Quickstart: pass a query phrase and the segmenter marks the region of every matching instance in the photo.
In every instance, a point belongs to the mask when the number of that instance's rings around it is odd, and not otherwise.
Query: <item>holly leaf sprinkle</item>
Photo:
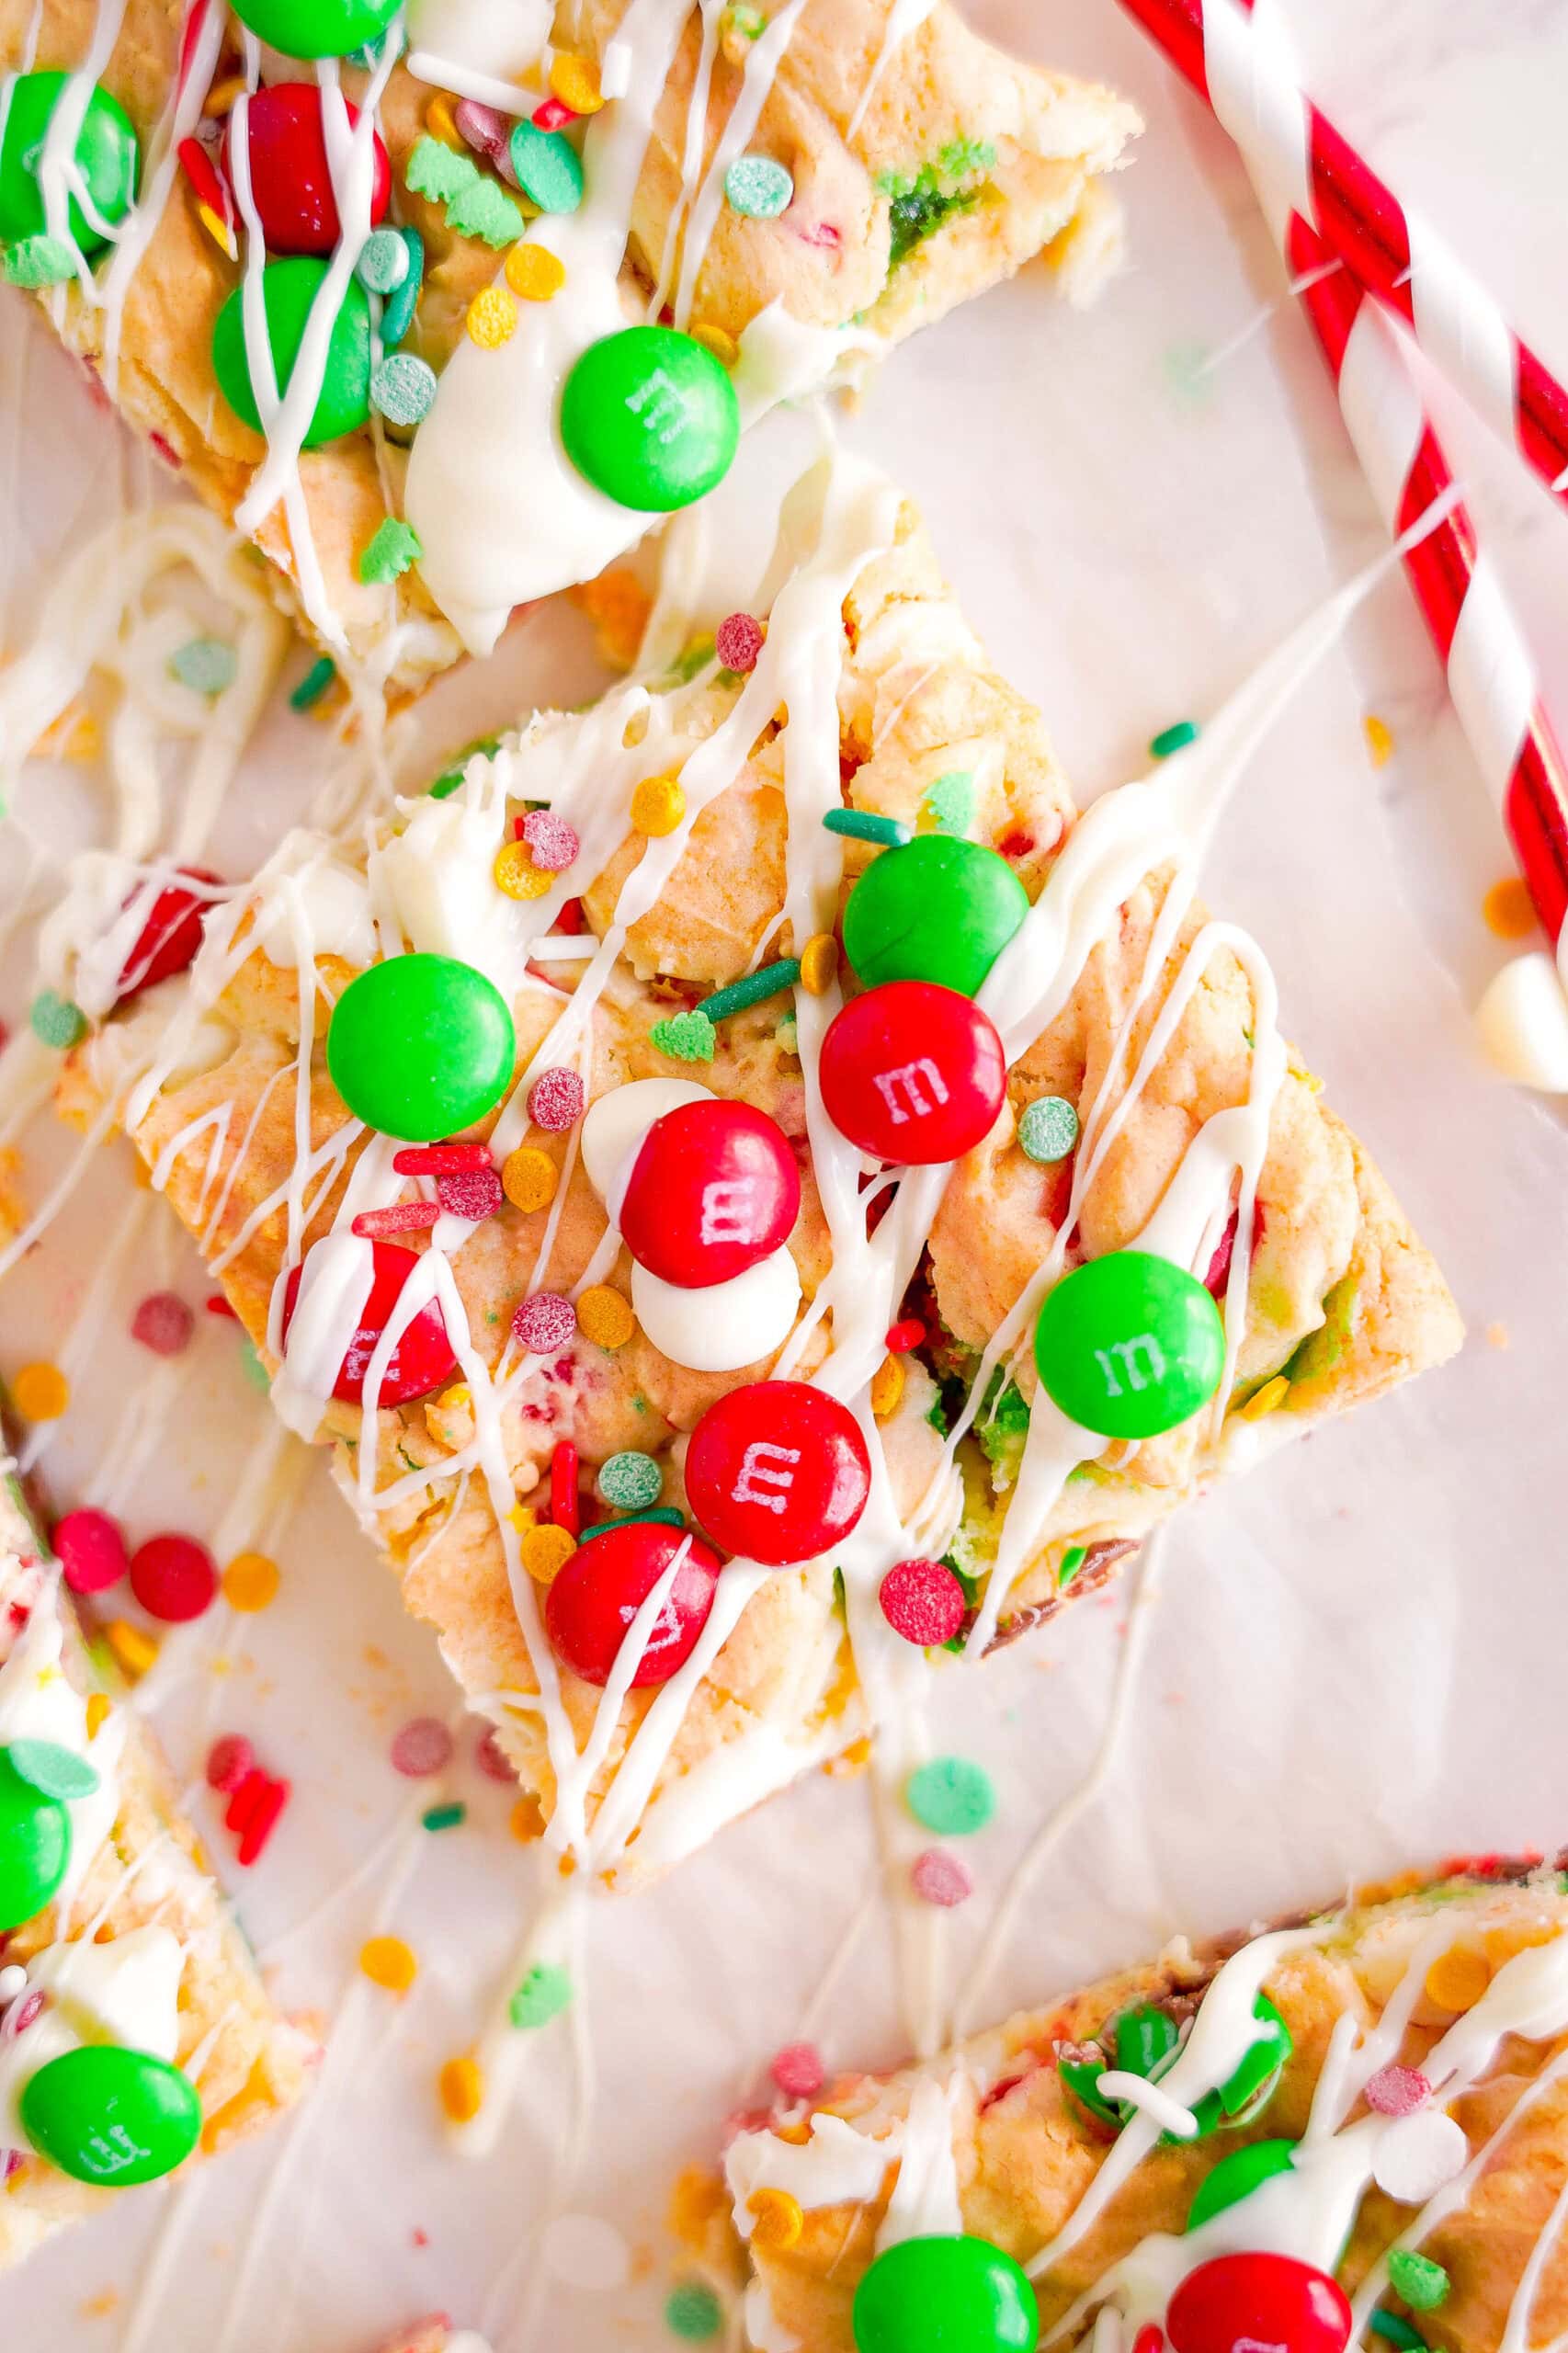
[[[689,1063],[708,1063],[714,1058],[717,1032],[714,1025],[700,1009],[691,1009],[655,1022],[650,1032],[651,1040],[658,1051],[675,1060]]]
[[[389,583],[406,572],[425,552],[417,532],[405,522],[388,516],[358,558],[358,576],[366,585]]]

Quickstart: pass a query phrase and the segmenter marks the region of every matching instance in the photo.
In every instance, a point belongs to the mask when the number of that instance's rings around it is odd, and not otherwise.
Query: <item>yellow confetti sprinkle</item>
[[[1527,937],[1536,926],[1537,917],[1526,883],[1517,876],[1507,876],[1491,886],[1483,899],[1482,913],[1488,928],[1495,936],[1506,940],[1517,940]]]
[[[466,318],[466,327],[471,339],[481,348],[494,349],[504,345],[516,331],[518,316],[516,302],[504,289],[493,285],[481,290],[470,303]]]
[[[677,2175],[671,2192],[668,2209],[668,2226],[673,2236],[687,2245],[700,2245],[710,2225],[723,2210],[728,2202],[722,2177],[712,2169],[690,2164]]]
[[[425,128],[438,141],[461,153],[468,153],[466,142],[457,126],[451,100],[445,93],[438,92],[429,101],[425,113]]]
[[[235,101],[248,88],[245,77],[240,74],[232,74],[216,83],[209,92],[202,109],[205,116],[221,119],[231,110]]]
[[[447,2117],[455,2123],[466,2123],[477,2116],[483,2103],[484,2086],[482,2070],[472,2055],[464,2055],[448,2061],[439,2071],[438,2085],[440,2101]]]
[[[734,337],[717,323],[699,322],[690,328],[692,338],[707,350],[725,368],[733,368],[739,358],[739,346]]]
[[[206,203],[199,203],[197,208],[199,220],[216,245],[231,261],[238,258],[237,245],[233,230],[221,215]]]
[[[897,1356],[887,1355],[871,1381],[869,1393],[873,1415],[878,1421],[885,1421],[895,1412],[902,1399],[905,1383],[904,1365]]]
[[[836,939],[832,933],[820,933],[810,938],[801,955],[801,983],[809,995],[824,995],[837,976],[839,954]]]
[[[524,1567],[536,1583],[546,1586],[551,1583],[577,1550],[576,1542],[568,1530],[551,1524],[534,1525],[522,1534],[520,1550]]]
[[[1386,764],[1394,748],[1394,738],[1392,731],[1384,721],[1375,714],[1368,714],[1363,720],[1363,732],[1373,767],[1380,768]]]
[[[66,1411],[71,1398],[69,1381],[58,1367],[45,1360],[25,1365],[17,1370],[11,1385],[12,1400],[19,1415],[28,1422],[39,1423],[59,1419]]]
[[[636,830],[650,837],[663,837],[676,830],[685,813],[686,797],[676,776],[666,774],[642,779],[633,790],[631,806],[631,824]]]
[[[88,1696],[85,1710],[85,1725],[89,1739],[95,1738],[111,1712],[111,1703],[106,1693],[95,1692]]]
[[[566,270],[559,256],[543,244],[524,241],[513,245],[506,256],[503,270],[507,285],[517,297],[531,301],[547,301],[559,292],[565,282]]]
[[[525,1845],[535,1843],[542,1836],[546,1826],[542,1807],[537,1794],[524,1791],[515,1802],[509,1816],[508,1826],[510,1834],[515,1840]]]
[[[608,1350],[616,1350],[629,1342],[636,1329],[636,1320],[629,1302],[610,1286],[596,1285],[585,1290],[577,1302],[577,1324],[586,1338]]]
[[[505,1196],[520,1211],[529,1213],[543,1210],[552,1201],[559,1186],[559,1170],[548,1153],[536,1146],[522,1146],[509,1154],[501,1170]]]
[[[277,1561],[260,1552],[251,1551],[238,1553],[222,1571],[222,1585],[224,1597],[233,1609],[244,1614],[254,1614],[267,1609],[277,1597],[281,1575]]]
[[[507,897],[517,901],[533,900],[548,894],[555,877],[535,865],[528,843],[515,839],[504,845],[494,858],[492,871],[496,887]]]
[[[1290,1384],[1282,1373],[1266,1382],[1240,1410],[1240,1417],[1248,1422],[1258,1421],[1273,1412],[1281,1404],[1288,1394]]]
[[[418,1965],[415,1953],[403,1939],[391,1935],[372,1937],[361,1948],[358,1958],[361,1972],[373,1983],[388,1991],[401,1995],[409,1990],[416,1979]]]
[[[1426,1996],[1438,2007],[1458,2013],[1471,2009],[1485,1992],[1492,1977],[1491,1966],[1483,1953],[1472,1948],[1456,1945],[1432,1963],[1424,1981]]]
[[[597,112],[605,103],[598,67],[591,59],[562,51],[552,58],[549,73],[549,85],[551,93],[575,114],[585,116]]]
[[[798,2242],[803,2230],[803,2212],[799,2201],[787,2191],[765,2187],[754,2192],[748,2201],[748,2211],[753,2220],[752,2244],[775,2252],[788,2249]]]
[[[123,1672],[130,1677],[138,1677],[148,1672],[156,1662],[159,1646],[153,1638],[140,1627],[122,1620],[113,1620],[104,1628],[104,1634],[111,1653]]]

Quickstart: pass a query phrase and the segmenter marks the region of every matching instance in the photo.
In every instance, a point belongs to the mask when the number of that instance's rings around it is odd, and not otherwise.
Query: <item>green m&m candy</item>
[[[234,12],[262,40],[295,58],[343,57],[380,35],[396,16],[402,0],[235,0]]]
[[[47,2063],[24,2085],[19,2102],[20,2120],[29,2140],[40,2154],[72,2178],[104,2187],[130,2187],[164,2177],[181,2165],[196,2147],[202,2127],[201,2107],[195,2088],[181,2070],[149,2053],[115,2045],[90,2045],[73,2050]]]
[[[371,1128],[408,1142],[430,1142],[450,1136],[483,1118],[497,1102],[511,1079],[515,1057],[515,1030],[507,1004],[491,982],[472,966],[443,955],[418,953],[391,958],[362,972],[344,992],[331,1017],[326,1047],[328,1073],[348,1109]]]
[[[858,2353],[1034,2353],[1040,2328],[1037,2299],[1028,2276],[1013,2258],[986,2240],[969,2234],[910,2238],[879,2255],[858,2284],[853,2304],[853,2332]]]
[[[847,900],[843,925],[844,949],[864,988],[908,979],[935,983],[972,997],[1028,912],[1028,893],[1006,860],[989,847],[960,837],[930,833],[877,857],[857,881]]]
[[[1253,2193],[1267,2180],[1291,2168],[1296,2143],[1286,2139],[1267,2139],[1246,2144],[1223,2157],[1206,2177],[1192,2200],[1185,2229],[1191,2233],[1222,2211]]]
[[[349,279],[332,326],[320,392],[303,442],[311,449],[361,426],[369,415],[371,339],[368,297],[357,279]],[[279,395],[288,390],[317,291],[327,273],[328,264],[312,256],[298,256],[267,263],[263,277],[263,297],[268,338]],[[220,312],[212,334],[212,362],[221,390],[233,412],[255,429],[261,429],[244,332],[242,287],[235,287]]]
[[[23,74],[13,83],[0,142],[0,241],[12,242],[44,234],[49,225],[39,170],[55,108],[73,76],[58,70]],[[107,90],[96,85],[89,92],[70,157],[85,186],[97,215],[112,224],[128,212],[136,192],[139,153],[136,131],[122,107]],[[92,256],[108,241],[86,219],[74,196],[67,206],[70,234],[84,256]]]
[[[685,506],[711,490],[728,471],[737,447],[740,426],[738,401],[729,377],[718,360],[691,336],[661,325],[627,327],[591,345],[572,369],[563,390],[559,430],[569,459],[582,474],[607,495],[637,511],[664,512]]]
[[[1141,1439],[1160,1434],[1187,1420],[1213,1395],[1222,1375],[1225,1349],[1223,1324],[1213,1298],[1192,1276],[1171,1261],[1150,1253],[1125,1249],[1088,1261],[1074,1270],[1046,1297],[1037,1323],[1034,1351],[1041,1382],[1060,1410],[1087,1429],[1114,1438]]]
[[[64,1879],[72,1851],[72,1824],[65,1803],[37,1787],[18,1771],[6,1750],[0,1749],[0,1936],[33,1918],[47,1905]]]

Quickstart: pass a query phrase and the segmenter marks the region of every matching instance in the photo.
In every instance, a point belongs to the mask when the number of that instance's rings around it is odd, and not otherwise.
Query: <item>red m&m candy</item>
[[[691,1654],[711,1608],[721,1563],[709,1547],[665,1523],[631,1522],[578,1548],[549,1586],[545,1607],[546,1626],[552,1645],[564,1663],[583,1680],[601,1688],[608,1679],[623,1640],[640,1608],[684,1544],[689,1547],[631,1679],[633,1688],[666,1682]]]
[[[678,1107],[653,1122],[633,1163],[620,1205],[619,1225],[634,1258],[661,1280],[687,1288],[706,1288],[729,1280],[767,1257],[787,1241],[800,1208],[800,1176],[793,1153],[781,1130],[768,1115],[743,1103],[712,1098]]]
[[[341,227],[324,133],[320,89],[313,84],[288,83],[263,88],[251,97],[247,111],[247,146],[252,194],[269,251],[281,255],[329,256],[339,241]],[[388,152],[379,134],[374,134],[370,222],[379,222],[386,213],[391,190]],[[231,125],[225,131],[220,162],[232,185]],[[358,108],[345,101],[350,127],[358,120]]]
[[[870,1483],[870,1461],[859,1425],[842,1402],[801,1381],[770,1381],[744,1385],[717,1401],[699,1419],[689,1442],[684,1472],[691,1510],[709,1535],[728,1552],[772,1566],[787,1566],[817,1557],[854,1530],[865,1508]]]
[[[835,1017],[823,1041],[819,1074],[824,1105],[842,1134],[863,1150],[885,1161],[925,1165],[954,1160],[984,1139],[1003,1104],[1007,1063],[994,1025],[970,998],[937,983],[911,981],[879,985],[848,1003]]]
[[[1165,2325],[1174,2353],[1344,2353],[1352,2327],[1351,2307],[1335,2280],[1312,2265],[1288,2256],[1262,2251],[1220,2256],[1193,2270],[1172,2295]]]
[[[367,1244],[335,1234],[313,1245],[312,1252],[325,1248],[369,1248],[372,1255],[372,1280],[359,1320],[343,1357],[330,1393],[342,1403],[362,1404],[365,1381],[374,1350],[392,1316],[403,1287],[418,1262],[416,1255],[392,1244],[375,1241]],[[393,1407],[428,1393],[449,1377],[458,1365],[438,1302],[426,1303],[401,1333],[376,1394],[381,1407]],[[282,1330],[286,1347],[305,1267],[293,1268],[286,1285]]]
[[[173,883],[155,894],[137,938],[122,965],[117,985],[120,1001],[189,967],[199,951],[209,900],[199,893]],[[215,884],[222,879],[207,870],[183,868],[178,870],[196,881]]]

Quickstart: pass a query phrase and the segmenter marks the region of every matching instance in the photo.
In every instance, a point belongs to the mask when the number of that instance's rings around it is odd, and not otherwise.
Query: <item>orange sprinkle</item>
[[[1555,1924],[1544,1922],[1517,1923],[1507,1927],[1489,1929],[1483,1933],[1483,1941],[1487,1960],[1494,1972],[1524,1949],[1540,1947],[1554,1942],[1560,1931]]]
[[[516,331],[518,316],[516,302],[504,289],[493,285],[483,290],[471,301],[466,316],[466,328],[471,338],[480,348],[495,349],[506,343]]]
[[[1394,738],[1392,731],[1384,721],[1375,714],[1368,714],[1363,721],[1363,731],[1372,766],[1377,769],[1385,765],[1394,748]]]
[[[59,1419],[66,1411],[70,1401],[70,1383],[58,1367],[44,1360],[23,1365],[17,1371],[10,1387],[13,1402],[18,1414],[28,1422],[39,1423]]]
[[[874,1417],[884,1422],[895,1412],[902,1399],[905,1383],[905,1371],[902,1361],[897,1356],[886,1356],[870,1383],[869,1396]]]
[[[690,2164],[677,2175],[671,2192],[668,2211],[668,2224],[672,2234],[687,2245],[699,2245],[709,2226],[723,2210],[727,2202],[722,2177],[707,2167]]]
[[[548,1207],[558,1190],[559,1170],[548,1154],[537,1146],[522,1146],[509,1154],[501,1170],[503,1188],[507,1199],[524,1212],[536,1212]]]
[[[725,368],[732,368],[739,358],[739,345],[733,336],[716,323],[699,322],[690,328],[691,338],[707,350]]]
[[[550,1523],[531,1527],[522,1534],[520,1549],[524,1567],[534,1581],[548,1586],[577,1550],[576,1542],[568,1530]]]
[[[783,2251],[797,2244],[802,2233],[804,2217],[800,2202],[786,2191],[765,2187],[754,2192],[748,2201],[748,2211],[753,2220],[752,2243],[770,2251]]]
[[[587,1288],[577,1302],[577,1323],[585,1338],[612,1352],[626,1344],[637,1328],[635,1316],[628,1301],[610,1286],[597,1285]]]
[[[676,831],[686,811],[686,797],[676,776],[667,774],[642,779],[636,787],[631,797],[631,814],[632,826],[646,836],[663,837]]]
[[[1482,904],[1483,917],[1490,932],[1503,939],[1512,941],[1528,937],[1536,926],[1537,917],[1527,886],[1517,876],[1507,876],[1496,882],[1486,892]]]
[[[97,758],[101,749],[101,733],[95,715],[77,698],[74,698],[33,743],[30,756],[84,762]]]
[[[386,1990],[400,1995],[407,1992],[416,1979],[418,1965],[415,1954],[405,1941],[394,1936],[383,1935],[369,1938],[361,1948],[358,1958],[360,1970],[369,1980]]]
[[[533,1792],[525,1792],[517,1798],[511,1811],[508,1826],[512,1836],[519,1843],[531,1844],[542,1836],[546,1824],[539,1798]]]
[[[549,72],[549,85],[551,93],[576,115],[585,116],[597,112],[605,103],[598,67],[591,59],[562,51],[552,58]]]
[[[493,878],[498,889],[507,897],[518,901],[537,899],[548,894],[555,877],[534,865],[530,849],[526,842],[516,840],[504,844],[493,861]]]
[[[222,1585],[224,1597],[232,1608],[243,1614],[255,1614],[267,1608],[277,1597],[281,1576],[277,1562],[258,1552],[242,1552],[230,1562],[222,1573]]]
[[[247,85],[244,75],[233,74],[213,85],[208,95],[203,107],[203,112],[207,117],[221,118],[231,110],[236,99],[245,91]]]
[[[94,1739],[111,1711],[111,1703],[107,1695],[101,1692],[93,1692],[87,1699],[85,1710],[85,1725],[89,1739]]]
[[[448,2061],[441,2068],[438,2079],[439,2097],[445,2114],[454,2123],[466,2123],[477,2116],[483,2103],[484,2090],[483,2073],[473,2057],[466,2054]]]
[[[869,1764],[870,1754],[870,1741],[867,1736],[862,1736],[853,1741],[838,1756],[829,1759],[824,1770],[832,1778],[850,1778],[863,1771]]]
[[[814,936],[807,942],[801,957],[801,982],[807,994],[816,996],[824,995],[836,978],[839,961],[837,943],[833,934],[824,932]]]
[[[512,246],[506,256],[503,270],[507,285],[517,297],[531,301],[549,301],[565,284],[566,270],[559,256],[543,244],[523,241]]]
[[[1424,1982],[1426,1994],[1437,2006],[1455,2013],[1468,2011],[1484,1994],[1491,1980],[1492,1968],[1484,1954],[1471,1947],[1457,1946],[1438,1957],[1428,1969]]]
[[[157,1661],[159,1645],[144,1630],[126,1620],[113,1620],[104,1628],[104,1634],[111,1653],[123,1672],[130,1677],[136,1678],[147,1673]]]
[[[1282,1373],[1266,1382],[1240,1410],[1240,1417],[1248,1422],[1258,1421],[1276,1410],[1288,1395],[1290,1384]]]
[[[466,142],[457,126],[451,101],[445,93],[438,92],[430,100],[426,109],[425,123],[426,130],[440,142],[460,152],[467,153]]]
[[[619,565],[569,593],[570,600],[585,612],[594,625],[600,650],[606,659],[620,666],[630,666],[638,653],[651,607],[651,596],[640,577],[629,568]]]
[[[803,2119],[777,2127],[776,2137],[790,2145],[800,2146],[807,2145],[811,2139],[811,2123]]]

